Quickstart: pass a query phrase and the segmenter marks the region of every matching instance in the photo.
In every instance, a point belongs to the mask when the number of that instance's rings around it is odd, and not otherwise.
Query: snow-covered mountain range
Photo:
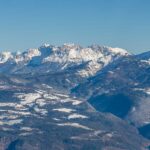
[[[1,150],[26,150],[30,149],[43,150],[94,150],[148,150],[150,145],[150,120],[149,116],[150,100],[150,52],[137,55],[131,54],[125,50],[120,48],[114,48],[105,46],[93,45],[85,48],[79,45],[71,44],[65,44],[61,46],[56,46],[45,44],[37,49],[30,49],[24,52],[1,52],[0,55],[0,140]]]
[[[44,72],[54,72],[67,69],[68,68],[74,66],[86,64],[87,67],[82,70],[81,69],[78,73],[82,76],[86,76],[93,75],[99,70],[114,60],[118,59],[120,57],[129,55],[129,53],[125,50],[118,48],[114,48],[102,46],[94,45],[90,46],[86,48],[82,48],[81,46],[73,44],[65,44],[62,46],[54,46],[46,44],[45,44],[37,49],[30,49],[25,52],[21,53],[1,52],[0,55],[0,64],[1,66],[0,70],[1,72],[6,71],[12,73],[34,73],[32,72],[36,73],[40,70]]]

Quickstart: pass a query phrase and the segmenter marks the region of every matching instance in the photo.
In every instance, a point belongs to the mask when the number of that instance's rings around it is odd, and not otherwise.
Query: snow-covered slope
[[[99,70],[114,60],[115,60],[120,57],[125,56],[130,54],[125,50],[118,48],[113,48],[104,46],[94,45],[84,48],[78,45],[72,44],[65,44],[61,46],[54,46],[46,44],[36,49],[30,49],[27,51],[22,53],[18,53],[2,52],[0,55],[0,62],[3,67],[0,69],[1,73],[5,67],[6,64],[9,65],[9,64],[14,66],[10,69],[9,67],[9,72],[12,73],[35,73],[39,72],[39,70],[43,72],[54,72],[67,69],[71,67],[77,66],[85,63],[87,64],[85,68],[81,70],[78,71],[78,74],[84,77],[86,77],[90,75],[93,75]]]

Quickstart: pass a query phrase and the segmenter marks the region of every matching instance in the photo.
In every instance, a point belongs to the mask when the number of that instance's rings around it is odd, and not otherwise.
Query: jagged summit
[[[88,76],[94,74],[99,70],[114,60],[120,57],[129,55],[129,53],[125,50],[119,48],[115,48],[97,45],[93,45],[86,47],[85,48],[79,45],[73,44],[66,44],[66,43],[61,46],[56,46],[48,44],[45,44],[36,49],[29,49],[26,51],[21,53],[1,52],[0,55],[0,62],[3,67],[0,70],[1,71],[6,68],[4,67],[7,65],[8,71],[12,73],[25,72],[29,73],[32,72],[39,72],[40,67],[42,66],[43,73],[44,72],[53,72],[55,71],[67,69],[69,67],[71,67],[87,63],[86,67],[78,72],[81,76]],[[12,65],[13,63],[13,68],[12,66],[10,70],[9,64]],[[33,69],[34,66],[37,69]]]

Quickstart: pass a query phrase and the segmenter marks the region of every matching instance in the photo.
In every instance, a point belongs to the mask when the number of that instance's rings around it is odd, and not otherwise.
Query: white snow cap
[[[108,47],[111,51],[117,54],[120,54],[125,55],[129,54],[127,51],[127,50],[121,48],[115,47],[117,48]]]
[[[43,65],[42,70],[44,72],[48,72],[52,71],[63,70],[67,68],[68,67],[72,67],[73,65],[77,65],[86,64],[85,68],[78,71],[77,73],[82,76],[86,76],[93,75],[99,70],[118,58],[124,56],[129,55],[129,54],[126,50],[119,48],[115,48],[104,46],[97,45],[93,45],[88,47],[82,47],[79,45],[72,43],[65,43],[61,46],[54,46],[49,44],[45,44],[43,45],[37,49],[30,49],[27,51],[19,54],[15,53],[11,54],[11,52],[4,52],[0,53],[0,64],[5,63],[9,61],[23,66],[27,66],[28,62],[31,65],[39,65],[37,66]],[[26,67],[27,68],[22,68],[26,71],[32,72],[33,71]],[[50,66],[50,67],[46,66],[46,64]]]
[[[3,51],[5,52],[0,53],[0,63],[4,63],[8,61],[9,59],[13,58],[13,57],[12,53],[8,51]]]
[[[51,44],[44,43],[43,46],[45,47],[49,47],[50,45]]]

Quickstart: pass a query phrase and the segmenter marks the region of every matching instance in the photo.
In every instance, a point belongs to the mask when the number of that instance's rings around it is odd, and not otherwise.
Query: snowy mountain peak
[[[6,51],[1,53],[0,54],[0,63],[4,63],[8,61],[9,59],[13,58],[13,56],[11,52]]]
[[[107,46],[102,46],[95,44],[88,47],[94,50],[101,51],[103,53],[108,53],[106,54],[111,53],[123,55],[130,55],[130,53],[126,50],[121,48],[115,47],[115,48]]]
[[[13,54],[13,55],[9,52],[1,53],[0,57],[0,61],[5,67],[5,64],[9,59],[12,64],[12,62],[16,64],[15,69],[11,69],[16,72],[20,71],[28,73],[35,72],[35,73],[42,69],[43,72],[54,72],[64,70],[70,67],[78,66],[79,65],[86,64],[85,68],[78,71],[77,74],[84,76],[94,75],[97,71],[101,69],[113,61],[123,56],[129,55],[129,53],[125,50],[118,48],[107,47],[105,46],[93,45],[86,48],[84,48],[79,45],[78,45],[71,43],[66,43],[61,46],[55,46],[47,44],[45,44],[40,47],[36,49],[29,49],[25,52],[17,54]],[[8,67],[8,62],[7,65]]]
[[[128,55],[129,53],[128,54],[127,50],[120,48],[116,47],[116,48],[109,47],[109,50],[113,52],[114,53],[124,55]]]
[[[50,47],[50,44],[45,43],[44,42],[43,47]]]
[[[36,56],[40,56],[41,55],[41,51],[40,53],[39,49],[29,49],[26,54],[27,57],[31,58]]]
[[[73,50],[79,50],[83,48],[79,45],[77,45],[73,43],[65,43],[60,47],[62,51],[63,50],[70,50],[68,51]]]

